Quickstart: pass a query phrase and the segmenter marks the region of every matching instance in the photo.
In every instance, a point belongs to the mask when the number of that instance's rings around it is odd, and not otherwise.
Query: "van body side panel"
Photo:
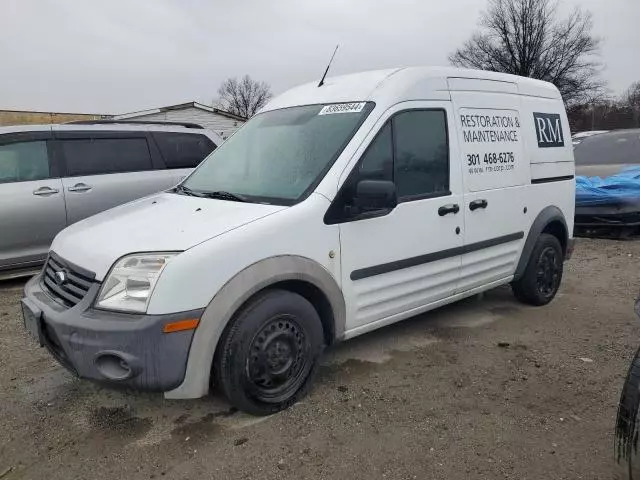
[[[522,249],[528,226],[527,216],[524,212],[530,186],[530,169],[524,141],[519,99],[517,94],[496,92],[495,88],[489,92],[477,91],[456,91],[451,93],[456,114],[455,125],[463,163],[464,202],[463,209],[465,227],[464,242],[467,251],[462,257],[461,275],[458,291],[463,292],[509,277],[514,273]],[[465,82],[469,88],[480,89],[487,81]],[[474,248],[477,244],[489,246],[485,248]],[[511,85],[515,90],[515,85],[503,84],[504,90]]]
[[[562,100],[524,96],[520,96],[521,103],[524,138],[528,148],[527,152],[530,164],[568,163],[568,168],[572,168],[574,161],[570,128]]]
[[[557,98],[547,98],[524,95],[520,96],[524,138],[531,171],[531,183],[530,192],[527,196],[529,222],[533,222],[543,209],[549,206],[557,207],[562,213],[568,229],[568,239],[573,237],[575,206],[575,166],[570,129],[563,101],[556,90]],[[521,91],[530,91],[531,85],[520,85]],[[549,90],[548,97],[553,96],[554,90]]]

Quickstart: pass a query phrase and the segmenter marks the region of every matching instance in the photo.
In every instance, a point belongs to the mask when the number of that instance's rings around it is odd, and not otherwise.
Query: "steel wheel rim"
[[[252,339],[247,360],[247,377],[251,392],[256,399],[268,403],[276,403],[286,400],[299,389],[305,380],[310,368],[308,359],[309,345],[304,330],[294,317],[287,315],[278,315],[265,322]]]
[[[537,263],[537,287],[540,294],[547,298],[553,296],[559,287],[561,268],[558,254],[554,248],[549,246],[543,249]]]

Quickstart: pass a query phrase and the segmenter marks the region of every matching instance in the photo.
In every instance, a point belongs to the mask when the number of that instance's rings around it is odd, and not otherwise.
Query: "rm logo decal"
[[[538,113],[533,113],[537,136],[538,146],[539,148],[560,147],[564,147],[564,137],[562,127],[561,118],[559,114]]]

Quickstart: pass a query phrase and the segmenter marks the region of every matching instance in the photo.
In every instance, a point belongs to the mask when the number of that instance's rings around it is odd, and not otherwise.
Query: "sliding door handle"
[[[73,192],[85,192],[91,190],[92,187],[86,184],[82,183],[79,183],[71,187],[68,187],[68,191]]]
[[[457,204],[449,204],[447,205],[441,206],[438,210],[439,217],[440,216],[444,216],[451,213],[456,214],[460,211],[459,205]]]
[[[472,212],[478,209],[483,209],[487,208],[488,204],[487,200],[483,199],[478,199],[480,200],[475,200],[471,202],[470,201],[469,208]]]
[[[41,196],[46,196],[53,195],[59,193],[59,191],[60,190],[51,188],[52,187],[44,186],[46,187],[41,187],[32,192],[34,194],[32,195]]]

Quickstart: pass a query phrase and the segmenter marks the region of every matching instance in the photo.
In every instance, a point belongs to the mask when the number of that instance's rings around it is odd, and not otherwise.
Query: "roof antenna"
[[[339,46],[340,45],[336,45],[335,49],[331,58],[322,77],[322,78],[317,86],[318,87],[320,87],[324,85],[324,81],[326,77],[330,67],[332,63]]]

